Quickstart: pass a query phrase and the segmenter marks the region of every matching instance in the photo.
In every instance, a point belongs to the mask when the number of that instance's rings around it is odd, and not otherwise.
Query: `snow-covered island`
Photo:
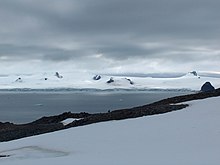
[[[177,105],[189,105],[181,110],[167,113],[124,120],[114,120],[106,122],[96,123],[79,127],[75,127],[41,135],[21,139],[7,142],[0,142],[0,159],[1,165],[47,164],[78,164],[76,165],[93,164],[97,165],[106,164],[124,164],[128,165],[139,164],[153,164],[162,165],[166,164],[173,165],[196,165],[207,164],[216,165],[220,164],[219,154],[220,152],[220,112],[218,108],[220,105],[220,88],[213,92],[202,94],[197,94],[181,97],[177,97],[174,99],[167,99],[157,103],[158,105],[162,104]],[[68,119],[64,121],[67,124],[78,120],[72,119]],[[181,104],[180,100],[187,100]],[[217,97],[209,97],[211,96],[219,96]],[[169,104],[173,102],[175,104]]]
[[[165,75],[161,75],[156,77],[149,75],[151,74],[139,76],[118,74],[117,75],[111,74],[97,74],[85,72],[50,72],[44,73],[22,74],[11,74],[9,75],[5,74],[0,75],[0,90],[13,90],[17,89],[36,90],[42,89],[46,90],[50,90],[57,89],[55,90],[64,89],[94,89],[101,90],[122,89],[137,90],[141,90],[158,89],[156,90],[165,89],[171,89],[196,90],[200,90],[201,86],[206,82],[211,82],[215,88],[220,88],[220,73],[214,73],[216,74],[210,73],[206,74],[202,73],[200,74],[195,71],[183,74],[184,75],[166,77]]]

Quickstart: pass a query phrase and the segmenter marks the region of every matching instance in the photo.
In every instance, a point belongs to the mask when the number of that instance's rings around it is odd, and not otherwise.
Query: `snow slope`
[[[86,89],[88,88],[105,90],[103,89],[113,89],[117,88],[126,89],[146,89],[144,90],[151,89],[181,89],[200,90],[201,86],[207,81],[210,81],[216,88],[220,88],[220,77],[208,77],[208,75],[202,76],[196,76],[191,73],[189,73],[184,76],[173,78],[163,78],[141,77],[128,77],[117,75],[118,76],[105,75],[101,75],[101,80],[94,80],[93,78],[95,74],[84,72],[69,72],[59,73],[61,77],[57,77],[54,73],[47,72],[49,73],[40,73],[21,75],[23,74],[5,75],[0,75],[0,89],[22,89],[26,88],[33,89],[58,89],[62,88],[81,89]],[[112,76],[114,82],[110,83],[106,83]],[[131,85],[130,79],[133,83]]]
[[[113,121],[94,124],[81,127],[72,128],[56,132],[33,137],[26,138],[9,142],[0,143],[0,155],[12,155],[7,158],[0,158],[1,165],[22,165],[27,164],[36,165],[51,164],[55,165],[66,164],[72,164],[83,165],[87,164],[96,165],[131,165],[138,164],[161,165],[220,165],[220,159],[219,155],[220,151],[220,112],[218,107],[220,106],[220,97],[216,97],[198,101],[187,102],[190,106],[186,109],[169,113],[119,121]]]

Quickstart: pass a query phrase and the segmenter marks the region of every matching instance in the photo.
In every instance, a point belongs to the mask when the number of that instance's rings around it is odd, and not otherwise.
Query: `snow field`
[[[1,165],[10,165],[14,164],[21,165],[29,163],[33,165],[38,164],[73,164],[81,165],[88,164],[101,165],[124,164],[128,165],[139,164],[162,165],[166,164],[173,165],[220,165],[220,160],[219,156],[220,150],[220,112],[218,108],[220,105],[220,97],[188,102],[190,106],[182,110],[159,115],[149,116],[133,119],[118,121],[113,121],[94,124],[55,132],[8,142],[0,143],[0,154],[11,154],[10,158],[0,158]]]
[[[117,88],[126,89],[169,89],[183,89],[196,90],[200,90],[201,86],[206,82],[209,81],[213,84],[215,88],[220,88],[220,78],[212,77],[196,76],[190,73],[186,74],[185,76],[174,78],[163,78],[141,77],[133,77],[117,76],[101,75],[101,80],[93,80],[94,74],[88,73],[70,72],[59,74],[64,78],[59,78],[53,73],[40,73],[25,75],[8,75],[0,77],[0,89],[14,89],[18,88],[23,89],[23,88],[36,89],[55,89],[64,88],[83,89],[87,88],[100,89],[102,90],[107,89],[113,89]],[[106,83],[111,77],[113,77],[114,82],[110,83]],[[129,79],[135,84],[131,84],[128,80]]]

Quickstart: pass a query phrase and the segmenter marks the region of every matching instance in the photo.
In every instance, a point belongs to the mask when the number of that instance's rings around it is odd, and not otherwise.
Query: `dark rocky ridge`
[[[7,141],[21,138],[46,133],[68,128],[86,125],[94,123],[107,121],[114,120],[119,120],[131,118],[135,118],[150,115],[160,114],[178,110],[183,109],[189,105],[183,103],[184,102],[193,100],[204,99],[209,97],[213,97],[220,96],[220,89],[215,90],[210,92],[203,92],[194,94],[179,96],[162,100],[154,103],[142,106],[132,108],[128,109],[115,110],[111,112],[103,113],[91,114],[83,112],[81,113],[76,113],[66,112],[60,115],[48,117],[43,117],[40,119],[30,123],[26,124],[21,124],[19,125],[7,122],[7,123],[0,123],[0,141]],[[65,126],[62,124],[60,122],[68,118],[77,118],[81,120],[76,120],[69,124]],[[182,104],[174,104],[176,103],[180,103]]]

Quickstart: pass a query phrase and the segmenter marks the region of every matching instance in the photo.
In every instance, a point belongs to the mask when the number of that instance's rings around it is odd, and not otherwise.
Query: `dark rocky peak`
[[[100,80],[101,78],[101,76],[99,75],[95,75],[93,78],[93,80]]]
[[[112,76],[106,83],[108,83],[109,84],[114,82],[114,80]]]
[[[63,76],[58,73],[57,71],[55,74],[55,76],[58,78],[63,78]]]
[[[206,82],[202,85],[201,90],[203,92],[208,92],[216,90],[215,89],[213,85],[209,82]]]

